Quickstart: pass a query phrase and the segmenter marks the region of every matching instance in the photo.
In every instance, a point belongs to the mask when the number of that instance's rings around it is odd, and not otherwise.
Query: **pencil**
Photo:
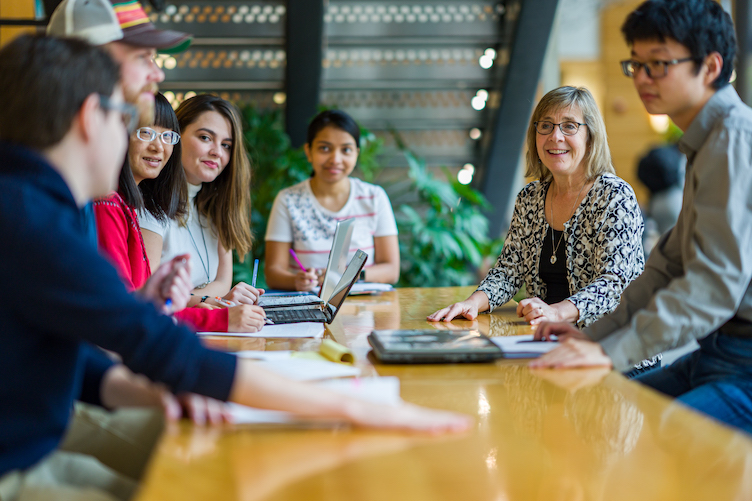
[[[298,258],[295,252],[291,247],[289,250],[289,251],[295,261],[301,269],[301,270],[305,272],[307,271]]]
[[[259,259],[255,259],[254,264],[252,278],[252,282],[251,286],[255,288],[256,286],[257,276],[259,263]]]

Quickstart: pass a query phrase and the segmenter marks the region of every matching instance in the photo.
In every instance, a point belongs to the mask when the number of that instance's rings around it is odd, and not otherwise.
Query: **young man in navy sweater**
[[[248,405],[290,411],[303,415],[337,419],[357,425],[438,432],[466,430],[470,424],[468,417],[409,406],[388,407],[352,400],[306,384],[289,381],[257,368],[252,362],[204,348],[193,333],[159,312],[168,295],[157,295],[159,305],[129,295],[112,266],[99,255],[83,232],[79,210],[89,199],[113,191],[127,146],[127,123],[132,126],[135,111],[124,102],[117,65],[101,50],[80,41],[23,35],[0,50],[0,198],[0,232],[5,236],[0,251],[0,282],[12,292],[0,304],[0,402],[0,498],[19,499],[41,493],[57,500],[65,494],[81,499],[129,498],[135,485],[116,477],[104,480],[79,468],[81,457],[56,450],[65,431],[74,399],[114,407],[133,398],[132,392],[150,392],[149,386],[130,385],[116,365],[95,346],[116,352],[129,369],[167,386],[172,392],[189,392]],[[65,478],[58,476],[51,486],[48,479],[65,471]]]

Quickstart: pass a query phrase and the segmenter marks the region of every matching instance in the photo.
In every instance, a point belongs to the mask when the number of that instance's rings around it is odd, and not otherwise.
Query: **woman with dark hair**
[[[178,123],[170,104],[160,93],[155,98],[155,120],[152,126],[139,128],[132,134],[126,159],[119,176],[118,191],[94,202],[99,247],[114,263],[126,285],[132,290],[141,288],[151,274],[149,262],[145,252],[136,211],[146,210],[160,220],[172,219],[183,216],[186,211],[185,179],[179,161],[181,149]]]
[[[187,194],[185,176],[179,160],[181,155],[179,125],[174,111],[164,96],[158,93],[155,97],[155,122],[151,126],[139,128],[131,135],[127,157],[120,173],[118,191],[94,202],[100,251],[112,261],[129,290],[138,290],[144,287],[152,272],[142,237],[137,212],[146,213],[157,220],[165,222],[186,216]],[[193,308],[185,308],[175,313],[176,317],[198,330],[224,332],[229,330],[228,312]],[[190,279],[185,271],[185,281]]]
[[[242,282],[232,288],[232,250],[236,251],[241,258],[250,251],[252,242],[250,227],[250,197],[251,165],[243,142],[242,127],[238,110],[230,103],[216,96],[204,94],[186,100],[177,108],[176,113],[182,135],[182,153],[181,158],[188,194],[188,215],[180,220],[161,220],[147,211],[141,218],[141,227],[146,251],[153,270],[161,263],[184,253],[191,255],[193,296],[189,305],[194,306],[201,303],[225,308],[215,297],[234,302],[240,306],[229,308],[229,329],[233,331],[257,331],[263,327],[265,320],[263,309],[254,305],[262,291]]]
[[[357,162],[359,152],[360,130],[356,122],[347,114],[338,110],[330,110],[321,113],[313,119],[308,129],[305,153],[314,170],[311,178],[279,192],[274,202],[266,233],[265,274],[270,287],[289,290],[311,290],[319,284],[332,243],[337,221],[358,217],[352,237],[350,257],[358,248],[370,254],[361,278],[371,282],[393,283],[398,280],[400,263],[396,223],[389,199],[381,187],[350,177]],[[290,249],[294,250],[305,270],[301,270],[299,265],[290,256]]]

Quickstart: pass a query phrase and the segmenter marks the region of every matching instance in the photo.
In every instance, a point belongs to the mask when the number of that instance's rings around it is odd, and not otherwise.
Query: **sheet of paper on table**
[[[296,323],[276,325],[265,325],[262,330],[254,333],[230,332],[196,332],[200,336],[220,336],[243,337],[276,338],[322,338],[325,330],[323,323],[311,322]]]
[[[327,361],[302,358],[296,358],[293,352],[287,351],[282,352],[272,351],[243,351],[235,353],[239,357],[259,360],[258,366],[290,379],[301,381],[306,381],[345,377],[359,376],[361,372],[359,368],[349,365]]]
[[[338,379],[315,383],[338,393],[360,399],[377,403],[389,405],[397,405],[401,403],[398,377],[377,377],[375,378],[349,379]],[[299,425],[303,426],[312,425],[330,426],[338,424],[333,422],[324,423],[297,417],[291,413],[253,408],[236,404],[230,402],[229,407],[235,424],[268,424]]]
[[[536,358],[552,350],[558,346],[558,342],[544,341],[534,342],[532,333],[531,335],[506,336],[490,337],[491,341],[501,348],[505,358]]]

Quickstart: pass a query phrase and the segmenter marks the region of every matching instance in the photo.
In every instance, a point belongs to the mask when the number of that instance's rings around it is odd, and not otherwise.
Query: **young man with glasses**
[[[729,82],[734,66],[736,43],[731,17],[713,0],[648,0],[626,18],[622,31],[631,49],[631,58],[621,64],[625,74],[631,78],[648,113],[668,115],[685,133],[678,145],[688,158],[683,207],[675,227],[665,233],[651,253],[643,274],[625,290],[619,308],[581,332],[566,324],[545,324],[535,336],[559,335],[562,345],[530,365],[538,367],[568,367],[606,364],[623,370],[638,360],[697,339],[701,348],[663,369],[639,376],[637,380],[721,421],[752,433],[752,250],[752,207],[749,201],[752,194],[752,110],[742,102]]]

